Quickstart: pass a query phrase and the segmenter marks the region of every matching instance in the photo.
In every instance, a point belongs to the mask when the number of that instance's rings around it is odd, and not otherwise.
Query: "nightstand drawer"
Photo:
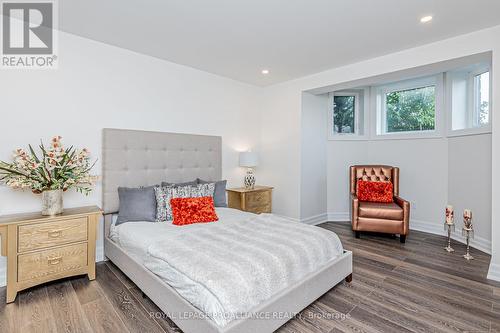
[[[252,207],[248,207],[247,211],[253,213],[257,214],[266,213],[271,213],[271,205],[268,204],[264,204],[266,205]]]
[[[18,252],[23,252],[45,248],[69,243],[87,240],[87,217],[54,222],[26,225],[22,225],[18,227]]]
[[[260,192],[247,193],[246,196],[246,205],[249,209],[263,207],[261,206],[266,206],[269,204],[270,200],[271,192],[269,191],[258,191]]]
[[[228,207],[237,209],[258,214],[263,213],[272,213],[272,187],[264,186],[256,186],[252,189],[241,188],[237,188],[227,189],[228,199]]]
[[[79,244],[69,245],[61,247],[28,254],[22,254],[18,256],[18,280],[19,282],[31,280],[43,279],[50,276],[69,271],[81,269],[87,266],[87,243],[81,243]]]

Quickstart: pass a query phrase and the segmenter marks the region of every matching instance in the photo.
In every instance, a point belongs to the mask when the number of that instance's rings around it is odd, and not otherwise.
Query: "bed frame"
[[[112,215],[118,212],[119,203],[117,190],[119,186],[136,187],[158,184],[163,181],[176,182],[190,181],[198,177],[209,180],[220,180],[222,176],[221,137],[183,134],[110,129],[103,129],[103,207],[105,215],[104,246],[105,256],[110,260],[122,271],[168,316],[186,333],[231,333],[272,332],[278,328],[345,278],[349,283],[352,278],[352,253],[348,251],[331,261],[320,270],[308,275],[302,280],[279,293],[250,311],[255,317],[232,320],[226,327],[220,327],[182,297],[170,286],[135,260],[109,238],[109,231],[112,220]]]

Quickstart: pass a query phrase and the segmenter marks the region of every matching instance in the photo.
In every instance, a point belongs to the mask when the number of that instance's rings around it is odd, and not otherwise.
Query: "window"
[[[417,88],[390,92],[386,94],[385,98],[386,112],[386,133],[416,131],[426,131],[435,129],[435,86],[429,86]]]
[[[366,93],[365,92],[365,88],[357,88],[347,91],[339,91],[329,94],[329,110],[328,114],[329,130],[329,139],[334,140],[353,140],[361,139],[363,134],[365,131],[363,127],[364,110]]]
[[[436,131],[437,127],[437,102],[438,96],[441,96],[438,92],[441,87],[439,77],[431,77],[404,81],[380,87],[376,87],[376,121],[376,135],[389,135],[406,134],[422,135],[422,133],[427,133]]]
[[[489,76],[489,72],[485,72],[474,76],[474,99],[473,122],[473,126],[478,127],[486,125],[489,123],[489,93],[490,89]]]
[[[422,73],[420,77],[404,77],[394,73],[389,76],[384,76],[374,83],[375,78],[366,79],[371,85],[347,87],[347,83],[342,83],[342,88],[328,94],[328,140],[383,140],[429,138],[482,134],[491,132],[492,113],[490,112],[492,100],[491,85],[491,62],[485,58],[477,62],[457,66],[431,75]],[[400,79],[393,82],[395,76]],[[412,69],[412,75],[416,74]]]
[[[490,81],[490,70],[484,65],[476,65],[450,72],[448,81],[451,104],[451,122],[450,127],[451,131],[451,135],[467,132],[467,134],[480,133],[490,130],[490,92],[491,88]]]
[[[333,130],[334,134],[354,134],[355,132],[356,113],[358,106],[358,99],[357,95],[354,94],[350,95],[335,95],[333,98],[333,109],[334,107],[333,116]]]

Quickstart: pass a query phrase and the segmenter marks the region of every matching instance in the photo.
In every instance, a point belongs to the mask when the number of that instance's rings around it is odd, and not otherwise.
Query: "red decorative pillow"
[[[383,203],[393,203],[393,186],[392,182],[369,181],[359,180],[357,182],[357,196],[360,201],[376,202]]]
[[[215,211],[213,199],[212,197],[199,197],[195,198],[174,198],[170,201],[173,217],[173,225],[184,225],[196,223],[205,223],[218,221],[218,217]]]

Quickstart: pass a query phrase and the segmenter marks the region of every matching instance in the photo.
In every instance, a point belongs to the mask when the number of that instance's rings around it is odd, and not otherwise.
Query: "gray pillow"
[[[215,189],[213,199],[214,197],[214,203],[215,207],[227,207],[226,194],[226,190],[227,180],[215,181],[217,182],[206,181],[198,178],[197,180],[199,184],[214,183],[215,183]]]
[[[186,182],[176,183],[162,182],[161,185],[163,187],[169,186],[172,187],[189,186],[194,186],[198,185],[198,183],[196,179],[191,181]]]
[[[115,225],[118,225],[126,222],[143,221],[155,222],[156,218],[156,205],[155,186],[151,186],[147,187],[133,188],[118,187],[119,203],[119,209],[118,218]]]

